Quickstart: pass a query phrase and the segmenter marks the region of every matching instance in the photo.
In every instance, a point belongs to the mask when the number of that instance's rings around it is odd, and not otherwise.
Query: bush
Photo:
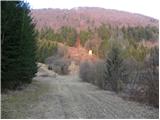
[[[95,64],[95,71],[94,75],[95,83],[99,88],[104,89],[105,89],[105,84],[104,71],[104,61],[102,60],[98,60]]]
[[[94,83],[94,79],[93,74],[95,73],[94,69],[95,70],[92,62],[90,61],[85,61],[81,63],[80,66],[80,79],[81,77],[83,81],[87,82]]]
[[[69,59],[64,58],[56,56],[52,56],[52,57],[47,58],[45,62],[47,65],[48,63],[48,69],[51,70],[52,70],[57,73],[63,75],[69,74],[69,67],[70,63],[71,63]]]
[[[105,88],[105,84],[104,73],[104,62],[101,60],[99,60],[93,63],[92,61],[85,61],[80,64],[80,77],[83,81],[88,82],[94,84],[100,88],[103,89]]]
[[[69,72],[69,67],[71,63],[71,60],[67,58],[67,50],[68,50],[66,46],[61,44],[59,44],[55,53],[53,54],[51,55],[53,56],[49,55],[51,56],[45,59],[45,63],[48,64],[48,69],[50,70],[54,70],[55,73],[56,71],[56,73],[64,75],[69,74],[70,70]]]

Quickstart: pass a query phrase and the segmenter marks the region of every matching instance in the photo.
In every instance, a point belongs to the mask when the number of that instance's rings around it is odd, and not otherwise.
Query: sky
[[[49,8],[56,8],[65,9],[69,9],[77,7],[100,7],[108,9],[114,9],[119,10],[126,11],[134,13],[137,13],[153,17],[159,19],[160,17],[160,13],[157,11],[160,11],[159,6],[160,0],[24,0],[28,2],[29,2],[30,5],[32,9]]]

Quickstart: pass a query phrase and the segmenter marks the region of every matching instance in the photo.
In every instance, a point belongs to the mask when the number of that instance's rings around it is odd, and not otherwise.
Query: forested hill
[[[102,24],[100,23],[108,24],[112,26],[128,26],[132,27],[139,26],[148,26],[148,25],[152,26],[156,26],[158,27],[159,22],[158,20],[151,17],[146,16],[138,14],[121,11],[108,9],[93,7],[77,7],[79,8],[74,8],[69,10],[67,9],[36,9],[32,10],[32,15],[37,25],[37,28],[42,28],[45,26],[52,27],[50,28],[58,29],[62,27],[63,26],[70,26],[74,28],[83,30],[89,28],[93,29],[92,28],[98,27]]]

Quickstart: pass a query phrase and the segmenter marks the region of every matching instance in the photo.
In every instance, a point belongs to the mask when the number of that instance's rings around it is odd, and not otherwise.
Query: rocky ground
[[[49,71],[45,65],[40,65],[39,71],[34,79],[32,84],[20,91],[9,92],[6,94],[2,94],[2,118],[32,118],[62,118],[159,118],[159,110],[150,106],[143,105],[138,103],[124,100],[120,97],[118,97],[115,93],[98,89],[97,87],[91,84],[87,83],[81,81],[77,74],[75,74],[64,76],[60,76],[51,71]]]

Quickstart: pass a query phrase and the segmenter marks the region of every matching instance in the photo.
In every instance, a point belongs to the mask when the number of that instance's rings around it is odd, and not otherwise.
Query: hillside
[[[63,26],[70,26],[76,28],[77,30],[81,29],[81,30],[85,29],[89,27],[90,28],[98,27],[102,24],[101,23],[109,24],[112,26],[148,26],[146,25],[155,26],[159,27],[158,26],[159,21],[158,20],[151,17],[146,16],[138,14],[131,13],[122,11],[108,9],[93,7],[81,7],[77,8],[74,8],[69,10],[67,9],[35,9],[31,11],[35,22],[36,22],[37,26],[35,27],[39,28],[43,28],[44,26],[48,26],[55,29],[58,29]]]

